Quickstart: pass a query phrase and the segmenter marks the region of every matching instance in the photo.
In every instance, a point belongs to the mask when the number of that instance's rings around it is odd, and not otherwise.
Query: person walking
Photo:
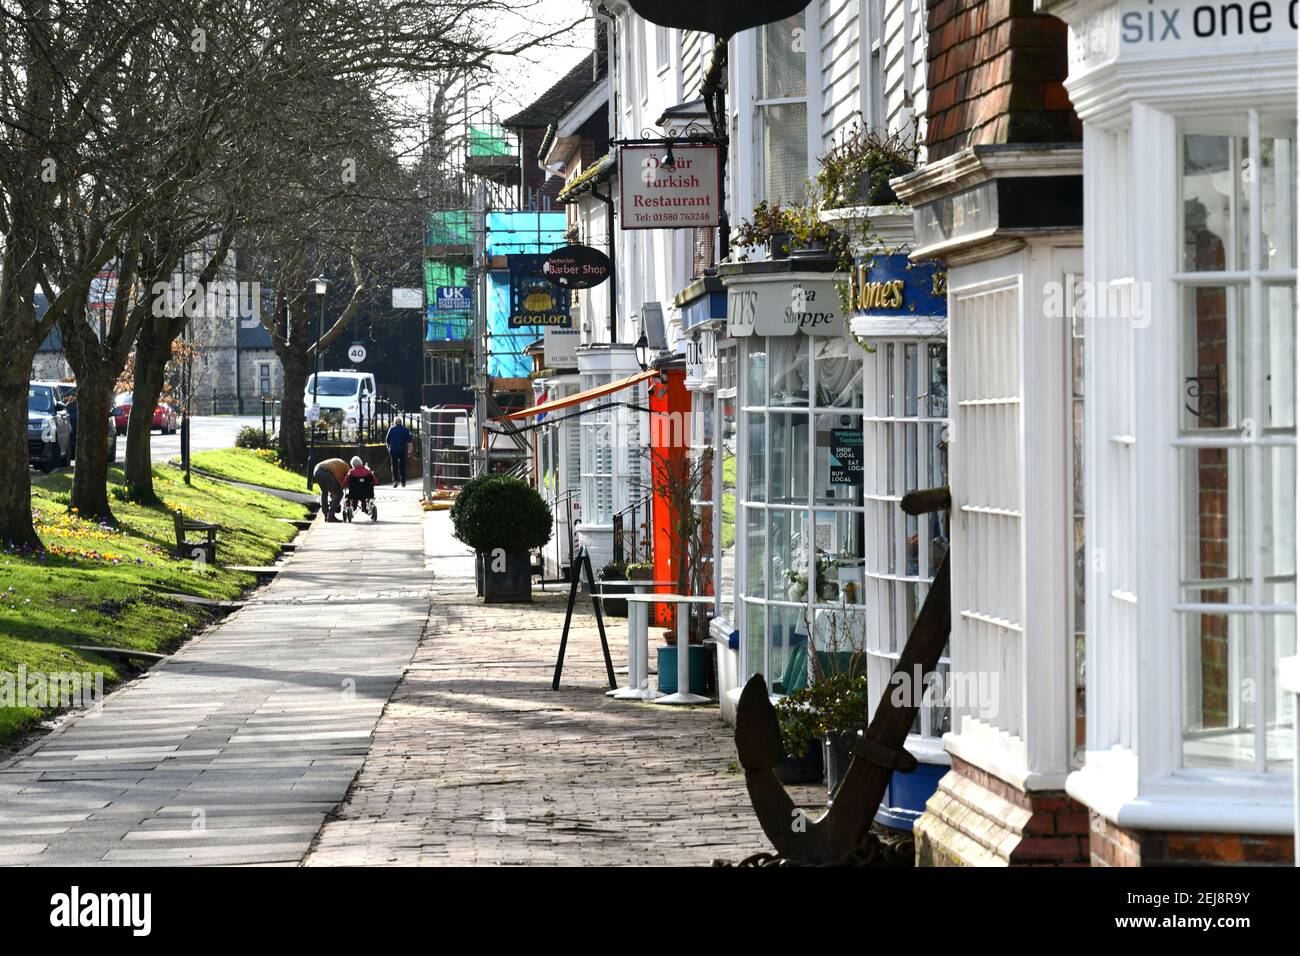
[[[313,477],[320,490],[320,507],[327,523],[340,521],[335,515],[339,509],[343,494],[343,488],[350,470],[349,464],[341,459],[331,458],[319,463],[313,473]]]
[[[399,483],[404,488],[406,484],[406,465],[408,452],[412,439],[412,433],[399,418],[386,433],[386,444],[390,458],[393,487],[398,487]]]

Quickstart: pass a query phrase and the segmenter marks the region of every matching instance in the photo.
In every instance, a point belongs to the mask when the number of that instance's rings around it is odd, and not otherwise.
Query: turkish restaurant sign
[[[800,332],[810,335],[842,335],[847,330],[835,279],[821,274],[796,278],[786,275],[767,276],[757,275],[727,279],[728,306],[727,319],[729,333],[734,337],[757,335],[785,336]]]
[[[670,167],[663,165],[669,149],[665,144],[622,146],[619,157],[621,229],[663,229],[717,227],[720,221],[721,195],[720,152],[715,144],[672,145],[674,164]]]

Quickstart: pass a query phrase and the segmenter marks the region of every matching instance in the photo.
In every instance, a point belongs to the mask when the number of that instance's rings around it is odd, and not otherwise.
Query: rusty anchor
[[[745,686],[737,707],[735,741],[750,798],[762,828],[781,858],[797,863],[827,865],[844,862],[862,853],[868,842],[871,823],[894,771],[911,772],[918,763],[903,747],[915,717],[917,694],[909,695],[913,704],[896,703],[889,691],[898,675],[911,679],[919,665],[924,680],[936,669],[951,628],[948,558],[946,553],[869,725],[841,733],[840,746],[851,754],[850,766],[828,810],[814,821],[796,806],[773,770],[785,757],[778,720],[763,675],[754,675]],[[908,515],[918,515],[948,509],[952,503],[947,487],[909,493],[900,505]]]

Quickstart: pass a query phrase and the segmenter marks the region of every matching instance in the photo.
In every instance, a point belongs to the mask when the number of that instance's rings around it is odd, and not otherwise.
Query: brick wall
[[[914,828],[918,866],[1087,866],[1089,847],[1088,810],[1061,791],[1024,791],[954,756],[951,771],[941,779],[938,790],[927,802],[927,810]]]
[[[1249,835],[1225,833],[1142,831],[1129,830],[1119,827],[1095,813],[1091,813],[1090,857],[1093,866],[1140,866],[1197,864],[1218,865],[1244,864],[1257,865],[1291,865],[1294,861],[1294,842],[1290,835]]]
[[[1057,143],[1082,141],[1082,128],[1062,85],[1067,74],[1067,27],[1053,16],[1033,13],[1033,0],[927,0],[928,61],[927,66],[928,116],[926,143],[931,162],[973,145],[1004,143]]]
[[[1229,451],[1225,449],[1201,449],[1196,452],[1197,466],[1199,578],[1210,580],[1223,579],[1230,575]],[[1198,427],[1214,429],[1226,424],[1226,398],[1233,383],[1232,368],[1227,359],[1228,333],[1227,293],[1224,288],[1204,288],[1193,291],[1196,338],[1196,376],[1201,377],[1203,393],[1213,393],[1213,380],[1217,375],[1221,392],[1199,408],[1203,416],[1197,420]],[[1228,618],[1203,614],[1200,619],[1200,718],[1202,727],[1227,727],[1230,718],[1229,655]],[[1196,264],[1199,269],[1225,269],[1225,250],[1222,241],[1207,229],[1192,226]],[[1205,590],[1196,600],[1211,602],[1229,602],[1228,590]]]

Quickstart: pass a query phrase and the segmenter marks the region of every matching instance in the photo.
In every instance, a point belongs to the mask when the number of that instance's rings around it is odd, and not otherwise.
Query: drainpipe
[[[607,215],[608,255],[610,262],[610,273],[608,294],[609,302],[609,322],[610,344],[618,344],[617,325],[617,283],[615,221],[614,202],[611,194],[603,195],[592,186],[592,195],[606,205]]]
[[[701,85],[701,92],[719,147],[720,175],[720,186],[723,194],[720,199],[718,239],[719,243],[718,261],[725,259],[729,253],[730,230],[726,199],[729,141],[726,104],[726,93],[723,84],[728,64],[728,40],[717,36],[711,62]]]

